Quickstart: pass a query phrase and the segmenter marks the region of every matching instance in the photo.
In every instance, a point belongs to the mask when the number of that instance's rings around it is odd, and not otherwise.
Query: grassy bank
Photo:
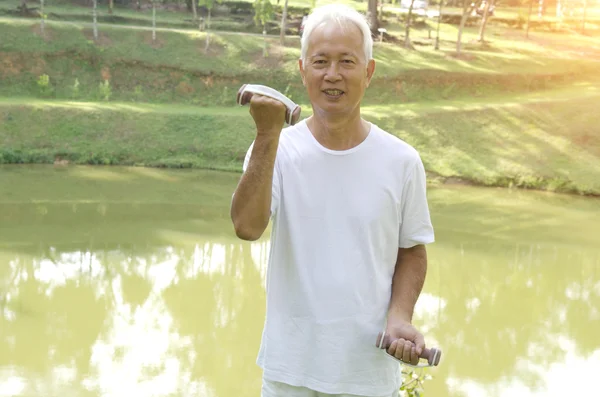
[[[600,100],[600,83],[596,82],[556,91],[549,95],[527,95],[519,97],[488,99],[484,102],[466,101],[409,104],[402,106],[381,105],[364,107],[364,113],[367,118],[413,145],[420,151],[432,181],[462,181],[485,185],[522,187],[583,194],[600,195],[600,137],[597,133],[600,117],[596,107]],[[0,163],[49,163],[65,161],[80,164],[112,164],[166,167],[191,167],[239,171],[245,153],[253,138],[253,123],[247,108],[234,107],[200,108],[192,106],[113,103],[95,103],[5,99],[0,101],[0,119],[5,121],[0,129],[0,141],[5,143],[0,152]],[[304,106],[302,116],[307,117],[311,112]]]
[[[304,106],[303,115],[308,116],[307,99],[296,68],[300,51],[298,37],[288,37],[283,48],[276,37],[267,38],[268,55],[264,57],[262,36],[211,32],[209,49],[205,51],[206,33],[191,30],[159,31],[155,42],[147,28],[102,25],[99,40],[94,42],[90,25],[49,20],[43,35],[36,20],[0,18],[0,163],[114,164],[160,167],[188,167],[239,171],[244,154],[253,137],[253,123],[246,108],[234,107],[235,92],[245,82],[271,85]],[[477,27],[465,28],[463,54],[455,57],[456,25],[441,24],[441,50],[435,51],[428,25],[416,25],[411,34],[416,49],[410,50],[394,43],[375,43],[374,55],[377,61],[376,75],[366,95],[364,113],[371,120],[415,146],[420,151],[432,182],[457,181],[495,186],[514,186],[600,196],[600,114],[597,110],[600,99],[600,43],[591,36],[537,32],[525,41],[521,31],[490,24],[485,43],[476,42]],[[402,25],[388,25],[391,34],[401,33]]]
[[[46,98],[93,101],[107,98],[116,101],[167,103],[183,103],[206,106],[226,106],[234,104],[234,94],[243,82],[257,82],[273,86],[301,103],[307,100],[297,72],[297,60],[300,54],[299,39],[290,36],[285,47],[279,46],[277,38],[268,38],[268,57],[263,57],[263,37],[228,34],[211,34],[209,50],[205,52],[206,33],[196,32],[158,32],[156,42],[152,42],[151,32],[113,27],[102,29],[98,43],[91,42],[91,28],[62,22],[47,25],[45,38],[41,35],[38,24],[29,21],[0,19],[0,34],[4,39],[0,45],[0,91],[6,96],[34,96]],[[454,58],[450,45],[456,34],[455,27],[443,26],[442,37],[446,50],[436,51],[428,44],[414,52],[397,45],[384,43],[375,45],[377,68],[372,87],[365,99],[367,104],[386,104],[486,96],[496,93],[520,93],[546,89],[586,79],[591,75],[598,74],[600,49],[587,42],[588,38],[566,38],[559,36],[528,41],[516,41],[511,30],[498,27],[489,29],[493,39],[485,45],[472,42],[476,29],[468,29],[465,36],[464,57]],[[568,51],[557,52],[559,45],[587,47],[591,56],[575,56]],[[48,76],[48,86],[41,86],[38,82],[43,75]],[[418,40],[419,30],[412,34]]]

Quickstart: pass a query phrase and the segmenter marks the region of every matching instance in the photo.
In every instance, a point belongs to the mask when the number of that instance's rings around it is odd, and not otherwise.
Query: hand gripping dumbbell
[[[239,90],[237,95],[236,102],[242,106],[250,103],[251,97],[255,94],[263,95],[282,102],[286,107],[286,116],[285,116],[287,124],[292,125],[296,124],[298,121],[300,116],[301,110],[300,106],[296,104],[284,95],[272,88],[263,85],[243,84]]]
[[[438,366],[441,358],[442,353],[440,349],[434,348],[425,348],[420,355],[420,359],[424,359],[427,360],[427,364],[420,364],[414,365],[410,363],[405,362],[391,355],[385,351],[386,356],[399,362],[405,365],[416,368],[421,368],[425,367]],[[384,346],[384,337],[381,337],[378,346],[381,349],[388,349],[391,342],[386,346]]]

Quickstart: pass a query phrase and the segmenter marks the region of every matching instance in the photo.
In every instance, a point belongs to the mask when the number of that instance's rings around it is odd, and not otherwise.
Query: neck
[[[307,120],[307,125],[317,141],[325,147],[331,150],[347,150],[360,144],[367,137],[370,127],[369,123],[365,121],[361,118],[360,112],[355,112],[351,115],[346,114],[334,115],[326,115],[314,108],[314,114]]]

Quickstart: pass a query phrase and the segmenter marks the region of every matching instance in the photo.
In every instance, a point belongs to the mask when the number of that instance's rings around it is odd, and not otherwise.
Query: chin
[[[336,115],[345,114],[349,113],[349,109],[347,107],[339,106],[333,106],[330,104],[325,104],[321,105],[317,105],[316,108],[320,113]]]
[[[338,115],[341,114],[350,114],[357,110],[357,106],[352,106],[344,101],[337,102],[321,101],[317,101],[313,107],[313,108],[317,109],[322,112],[330,113]]]

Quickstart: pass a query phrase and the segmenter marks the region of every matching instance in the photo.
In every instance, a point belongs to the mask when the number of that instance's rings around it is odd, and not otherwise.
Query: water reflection
[[[225,199],[219,204],[177,204],[77,203],[43,204],[43,212],[37,204],[0,204],[0,312],[0,396],[252,396],[259,396],[261,374],[255,363],[264,317],[264,288],[269,240],[244,244],[230,236]],[[569,387],[595,387],[593,374],[600,374],[600,246],[592,242],[598,219],[595,202],[572,199],[564,212],[564,197],[540,200],[535,194],[522,196],[476,189],[440,190],[431,192],[432,210],[439,241],[429,249],[430,270],[414,321],[426,334],[429,346],[439,345],[445,352],[441,366],[430,371],[434,379],[425,384],[427,395],[452,397],[563,396],[571,393]],[[542,221],[537,227],[529,221],[534,211]],[[506,221],[520,226],[511,231]]]
[[[469,245],[464,243],[454,247],[439,247],[432,251],[432,257],[444,260],[434,260],[426,289],[437,293],[441,309],[437,316],[419,308],[417,321],[445,348],[445,362],[433,372],[436,378],[426,389],[434,395],[470,396],[564,396],[553,385],[556,369],[566,365],[563,376],[571,374],[575,378],[561,377],[559,382],[567,382],[577,389],[586,385],[591,386],[595,378],[584,378],[585,373],[600,371],[598,356],[600,349],[598,310],[600,306],[600,282],[596,276],[600,264],[598,251],[592,249],[575,252],[568,248],[562,249],[552,246],[516,244],[512,247],[498,242],[482,242]],[[430,308],[436,304],[429,301]]]
[[[264,251],[265,242],[248,246],[240,243],[222,244],[205,241],[190,247],[169,246],[155,249],[141,256],[128,250],[60,252],[54,247],[47,249],[48,256],[15,255],[8,263],[8,272],[4,276],[3,320],[0,334],[4,342],[0,348],[1,395],[64,395],[88,392],[92,395],[171,395],[192,396],[252,395],[252,386],[257,386],[259,374],[254,364],[264,305],[261,274],[266,264],[253,261],[251,249]]]

